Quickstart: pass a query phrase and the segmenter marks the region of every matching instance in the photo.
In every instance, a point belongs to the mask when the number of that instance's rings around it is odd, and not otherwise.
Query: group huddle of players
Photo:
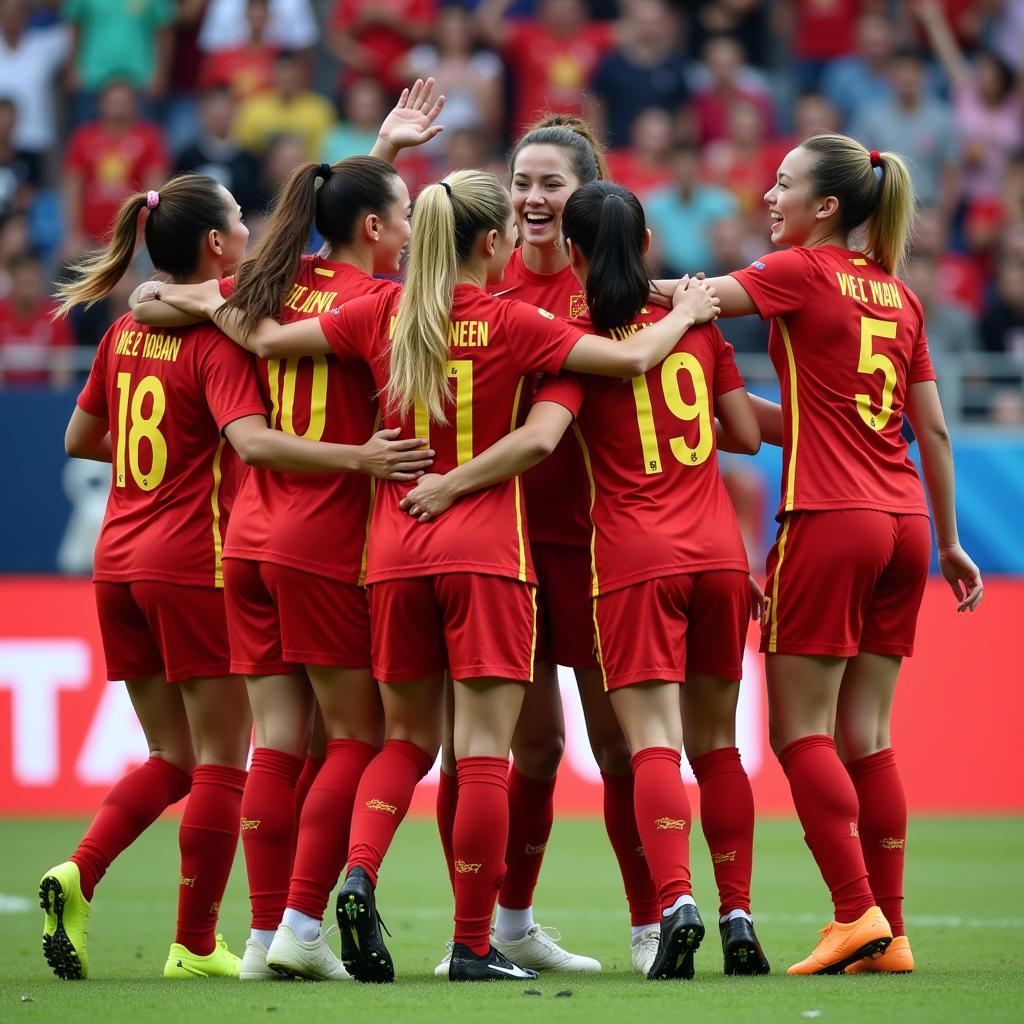
[[[443,103],[427,80],[402,93],[370,156],[298,168],[286,183],[254,255],[234,197],[210,178],[188,174],[125,201],[107,249],[86,260],[61,288],[65,310],[106,295],[132,262],[139,226],[162,281],[143,285],[104,338],[67,430],[67,454],[112,463],[112,488],[95,558],[94,584],[109,679],[125,680],[152,754],[110,791],[72,857],[42,876],[43,954],[59,978],[88,977],[86,929],[95,887],[113,860],[167,807],[184,797],[177,929],[164,976],[393,981],[395,973],[375,904],[377,877],[416,787],[442,752],[436,815],[454,895],[455,934],[436,973],[455,981],[523,980],[547,970],[600,971],[599,961],[564,949],[533,918],[533,896],[552,823],[552,793],[564,736],[555,665],[574,668],[604,791],[605,822],[626,891],[633,967],[651,980],[690,978],[705,931],[689,882],[691,807],[679,771],[684,748],[700,789],[701,820],[719,891],[719,922],[726,974],[767,974],[771,967],[754,931],[750,895],[755,806],[734,736],[747,622],[761,620],[773,746],[787,775],[806,840],[832,896],[836,916],[795,974],[913,970],[901,913],[907,809],[887,726],[901,659],[910,654],[932,548],[927,501],[900,427],[911,418],[932,507],[941,568],[964,612],[981,601],[981,575],[957,542],[952,461],[918,300],[899,279],[914,205],[904,163],[838,135],[811,137],[787,155],[766,195],[773,244],[788,247],[716,280],[649,281],[643,258],[650,240],[639,200],[606,177],[601,150],[582,121],[550,116],[526,133],[511,152],[509,187],[484,171],[454,171],[411,201],[393,157],[437,135]],[[763,592],[753,579],[716,452],[756,453],[763,440],[784,450],[779,526]],[[780,378],[780,404],[750,398],[715,318],[755,314],[772,319],[770,354]],[[252,906],[252,931],[239,958],[215,929],[240,833]],[[341,958],[320,930],[330,894],[344,871],[337,905]],[[325,243],[316,257],[302,255],[313,227]]]

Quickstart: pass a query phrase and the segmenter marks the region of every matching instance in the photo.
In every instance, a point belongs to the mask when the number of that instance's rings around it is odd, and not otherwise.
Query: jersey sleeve
[[[923,309],[917,295],[901,284],[901,288],[916,316],[919,328],[912,345],[909,364],[907,381],[908,385],[937,379],[930,356],[925,326],[925,318]]]
[[[533,397],[533,405],[543,402],[551,402],[561,405],[571,413],[574,419],[577,418],[585,400],[586,390],[584,379],[578,374],[569,373],[557,376],[545,375],[541,380],[538,388]]]
[[[83,412],[96,417],[109,420],[109,411],[106,386],[106,368],[111,336],[117,325],[116,323],[104,336],[99,345],[87,380],[77,399],[77,405]]]
[[[203,388],[210,411],[220,431],[234,420],[251,415],[267,416],[257,380],[252,357],[215,329],[210,329],[202,340],[206,347],[200,361]]]
[[[504,315],[504,324],[509,347],[521,371],[527,373],[540,371],[551,374],[559,373],[570,351],[586,332],[580,328],[557,318],[547,310],[511,299],[507,303]]]
[[[733,346],[724,337],[716,325],[709,325],[716,336],[717,347],[714,373],[713,394],[717,396],[741,388],[745,388],[745,381],[735,362]]]
[[[333,309],[319,317],[320,326],[334,353],[342,360],[361,360],[370,363],[375,341],[382,328],[383,303],[382,296],[390,298],[391,292],[383,291],[376,294],[364,295]]]
[[[803,249],[791,249],[768,254],[751,263],[747,268],[733,272],[729,275],[738,281],[751,297],[761,318],[765,320],[795,312],[805,306],[811,276],[815,273],[814,263]]]

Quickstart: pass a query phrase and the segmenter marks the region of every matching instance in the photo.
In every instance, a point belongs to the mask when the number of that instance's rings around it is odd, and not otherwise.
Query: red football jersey
[[[705,324],[687,330],[664,361],[644,375],[628,380],[569,374],[561,378],[545,378],[534,400],[555,401],[569,409],[577,418],[576,433],[591,475],[590,513],[593,524],[592,596],[662,576],[724,569],[749,571],[737,518],[719,471],[715,438],[715,397],[744,386],[729,344],[715,325]],[[622,339],[667,315],[667,311],[653,306],[627,326],[613,330],[610,336]]]
[[[581,452],[574,439],[566,435],[554,452],[522,477],[530,528],[530,541],[579,546],[589,546],[592,527],[586,510],[589,485]],[[587,315],[586,297],[581,286],[568,266],[555,274],[538,274],[524,265],[522,247],[515,249],[501,282],[490,289],[495,296],[506,296],[546,309],[562,319],[582,318]],[[536,378],[531,382],[530,396],[540,380]],[[528,410],[528,403],[524,403],[520,423]]]
[[[148,328],[125,315],[115,322],[103,337],[78,405],[85,413],[109,420],[112,451],[112,486],[94,558],[94,580],[112,582],[154,580],[185,585],[222,586],[221,551],[228,510],[237,485],[236,458],[221,433],[231,421],[250,415],[266,416],[250,357],[209,323],[185,329]]]
[[[353,473],[283,473],[253,467],[248,471],[240,489],[224,555],[274,563],[352,583],[361,583],[373,486],[370,476]],[[270,412],[270,425],[287,433],[324,442],[358,445],[365,443],[374,431],[377,415],[376,388],[368,367],[351,357],[344,365],[331,354],[280,360],[257,360],[259,381]],[[328,262],[318,257],[304,257],[291,291],[280,313],[284,323],[319,315],[353,297],[380,292],[390,295],[399,291],[396,283],[375,279],[351,264]]]
[[[781,384],[784,425],[782,496],[779,517],[788,511],[861,508],[898,513],[929,514],[922,487],[901,432],[907,385],[935,379],[927,346],[922,308],[916,296],[900,281],[862,253],[833,246],[811,248],[800,247],[768,254],[733,275],[751,296],[762,319],[773,318],[768,349]]]
[[[493,298],[470,284],[455,288],[449,335],[451,393],[447,425],[429,423],[425,409],[418,409],[399,419],[382,400],[383,426],[401,428],[404,437],[427,437],[436,453],[432,472],[442,474],[490,447],[513,428],[522,402],[526,376],[541,371],[556,373],[584,331],[556,319],[552,314],[520,302]],[[414,485],[382,481],[379,486],[371,526],[367,582],[453,572],[476,572],[536,582],[526,541],[527,527],[518,477],[465,496],[434,522],[421,524],[399,508],[399,501]],[[391,319],[398,306],[398,296],[385,294],[351,302],[321,318],[322,328],[340,359],[360,358],[371,364],[378,389],[386,388],[389,372],[388,350]]]

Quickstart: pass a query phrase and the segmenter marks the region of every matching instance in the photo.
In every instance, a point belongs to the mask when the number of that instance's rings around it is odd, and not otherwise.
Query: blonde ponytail
[[[817,156],[809,171],[810,187],[814,197],[835,196],[839,202],[839,227],[848,233],[863,225],[867,231],[867,254],[893,275],[899,274],[905,262],[915,207],[913,186],[906,164],[897,154],[889,152],[873,154],[857,141],[845,135],[829,133],[810,137],[801,146]]]
[[[140,192],[132,195],[123,202],[116,219],[111,240],[105,249],[90,253],[69,268],[72,278],[57,283],[56,294],[62,301],[54,314],[54,318],[67,316],[71,309],[78,305],[90,307],[110,293],[127,271],[134,255],[138,229],[139,212],[147,206],[147,193]]]
[[[421,403],[433,423],[447,423],[445,406],[451,395],[447,369],[449,354],[449,327],[454,290],[461,269],[468,261],[481,234],[494,229],[504,233],[512,211],[508,193],[494,175],[473,169],[453,172],[443,182],[423,188],[415,203],[413,232],[404,290],[398,307],[391,341],[389,382],[386,389],[389,408],[400,417],[406,415],[416,402]]]
[[[905,162],[896,154],[891,152],[883,152],[878,155],[882,174],[880,197],[876,209],[867,224],[867,253],[891,274],[895,276],[901,272],[906,261],[915,209],[915,200],[912,180]]]
[[[391,344],[390,373],[388,392],[394,411],[403,417],[417,399],[423,403],[432,422],[447,423],[444,406],[449,394],[447,375],[448,345],[448,325],[458,271],[453,199],[441,183],[423,188],[415,202],[414,227],[404,288],[397,312]]]

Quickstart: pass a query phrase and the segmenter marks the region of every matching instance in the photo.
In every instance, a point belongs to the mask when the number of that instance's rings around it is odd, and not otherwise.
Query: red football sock
[[[888,748],[845,765],[859,798],[860,810],[858,822],[861,846],[868,871],[870,887],[895,936],[905,935],[902,913],[904,862],[907,827],[907,803],[893,748]]]
[[[221,904],[238,844],[240,808],[247,775],[244,769],[201,763],[193,772],[191,791],[179,829],[180,868],[177,929],[175,940],[194,954],[204,956],[214,951],[215,932]]]
[[[454,822],[458,800],[458,778],[441,771],[436,800],[436,813],[438,828],[452,888],[454,893],[455,881],[453,843]]]
[[[416,786],[430,769],[436,756],[407,741],[388,740],[365,769],[355,797],[348,854],[348,869],[363,868],[376,886],[380,866],[398,828],[407,813]]]
[[[264,930],[277,930],[285,908],[295,843],[295,823],[294,800],[295,786],[304,764],[299,758],[271,748],[259,748],[254,751],[241,805],[241,833],[247,871],[252,911],[252,928]]]
[[[531,907],[554,817],[553,798],[556,780],[536,780],[523,775],[513,766],[509,774],[508,787],[509,818],[508,823],[508,845],[505,856],[506,871],[499,898],[500,906],[510,909],[525,909]]]
[[[370,744],[352,739],[332,739],[327,741],[326,758],[310,789],[300,820],[287,906],[322,921],[329,897],[343,867],[349,844],[349,833],[354,799],[363,771],[377,753],[377,748]]]
[[[632,773],[624,775],[601,774],[604,784],[604,819],[607,833],[618,862],[630,911],[631,925],[635,927],[658,922],[661,918],[658,896],[645,856],[642,842],[637,827],[634,806],[634,781]]]
[[[780,752],[779,759],[790,785],[795,807],[805,834],[804,838],[831,893],[837,922],[848,923],[856,920],[875,903],[868,881],[857,825],[859,810],[857,795],[849,776],[839,760],[834,739],[825,735],[811,735],[792,742]]]
[[[325,759],[312,756],[307,754],[302,770],[296,784],[294,796],[296,829],[301,818],[302,811],[306,798],[315,779]]]
[[[465,944],[478,955],[485,955],[490,947],[490,924],[499,889],[503,892],[504,859],[509,835],[509,775],[507,759],[495,757],[467,757],[457,761],[459,796],[453,834],[455,878],[455,922],[454,941]]]
[[[93,821],[70,860],[77,864],[80,870],[82,893],[86,900],[91,901],[94,889],[114,859],[138,837],[168,807],[187,795],[191,785],[191,776],[162,758],[150,757],[148,761],[129,772],[108,791]]]
[[[658,889],[658,896],[661,909],[669,907],[682,895],[688,895],[692,892],[689,867],[689,837],[691,825],[691,812],[689,800],[680,773],[681,756],[679,751],[664,747],[650,747],[637,752],[632,759],[634,778],[634,808],[637,825],[651,874]]]
[[[755,812],[749,779],[742,765],[738,749],[733,746],[712,751],[691,760],[691,765],[699,786],[701,824],[710,852],[720,899],[720,917],[736,909],[750,913],[750,892]]]

